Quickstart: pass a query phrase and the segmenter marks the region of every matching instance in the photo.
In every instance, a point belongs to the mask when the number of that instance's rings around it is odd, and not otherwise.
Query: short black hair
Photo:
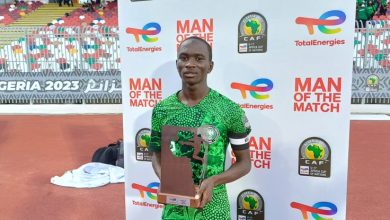
[[[183,43],[188,40],[197,40],[205,44],[207,48],[209,55],[209,61],[212,61],[212,49],[209,43],[205,40],[199,37],[195,36],[191,36],[187,38],[180,43],[179,48],[180,48]]]

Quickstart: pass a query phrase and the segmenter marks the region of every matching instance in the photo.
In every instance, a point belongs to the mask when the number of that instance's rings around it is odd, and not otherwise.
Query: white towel
[[[50,179],[51,183],[57,185],[69,187],[82,188],[88,188],[97,187],[105,185],[109,183],[121,183],[125,181],[124,174],[124,169],[120,167],[102,163],[92,162],[83,165],[76,169],[75,170],[67,171],[61,176],[55,176]]]

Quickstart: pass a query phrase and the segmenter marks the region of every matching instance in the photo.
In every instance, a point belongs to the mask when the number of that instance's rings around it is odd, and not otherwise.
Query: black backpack
[[[118,140],[117,142],[109,144],[108,146],[102,147],[97,149],[94,153],[92,157],[92,162],[97,162],[114,165],[117,165],[117,163],[117,161],[122,160],[123,162],[123,142],[122,140]],[[119,166],[123,167],[123,164],[118,164],[118,167]]]

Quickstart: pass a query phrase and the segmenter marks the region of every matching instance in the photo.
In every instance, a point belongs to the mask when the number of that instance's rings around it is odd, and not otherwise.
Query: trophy
[[[218,131],[214,126],[208,125],[197,128],[188,127],[162,126],[161,152],[161,180],[160,187],[157,194],[157,199],[159,203],[185,206],[189,206],[195,208],[199,208],[200,204],[200,199],[197,193],[199,186],[194,183],[192,177],[191,159],[200,160],[202,163],[202,170],[199,185],[204,180],[207,170],[207,161],[209,145],[213,143],[220,136]],[[186,155],[174,155],[174,149],[177,144],[195,148],[190,158]],[[192,138],[184,141],[179,139],[179,132],[183,132],[191,134]],[[201,144],[203,144],[204,150],[204,158],[197,156],[201,149]]]

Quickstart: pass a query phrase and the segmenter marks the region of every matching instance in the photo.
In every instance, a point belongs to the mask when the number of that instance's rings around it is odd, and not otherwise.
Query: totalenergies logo
[[[146,186],[145,186],[135,183],[132,184],[132,188],[138,190],[141,198],[145,198],[145,193],[150,199],[155,200],[157,200],[157,189],[158,189],[160,185],[161,184],[157,182],[153,182],[151,183],[150,183]]]
[[[140,35],[141,35],[144,41],[150,43],[152,43],[158,41],[158,37],[149,37],[149,35],[156,35],[160,33],[161,31],[161,27],[158,23],[154,22],[149,22],[151,23],[147,23],[142,29],[132,28],[130,27],[126,28],[126,33],[134,35],[135,39],[137,43],[140,41]]]
[[[247,99],[247,90],[253,98],[258,99],[267,99],[269,98],[269,94],[258,94],[261,93],[267,92],[273,89],[273,82],[270,80],[266,78],[260,78],[255,80],[249,85],[235,82],[231,83],[231,88],[234,89],[240,90],[243,99]]]
[[[325,218],[318,215],[325,215],[329,216],[333,215],[337,213],[337,206],[332,203],[328,202],[320,202],[316,203],[312,206],[310,206],[295,202],[293,202],[290,204],[292,208],[299,209],[301,212],[304,220],[309,220],[308,213],[311,213],[312,217],[316,220],[333,220],[333,218]],[[325,209],[320,209],[322,208],[327,208]]]
[[[332,10],[326,12],[319,17],[319,19],[314,18],[302,17],[297,17],[295,21],[297,25],[298,24],[306,25],[308,29],[309,34],[312,35],[314,34],[314,26],[318,26],[318,28],[322,33],[327,34],[335,34],[341,32],[342,28],[336,28],[332,29],[325,27],[328,26],[336,26],[342,24],[346,19],[346,15],[343,11],[337,10]],[[335,19],[327,19],[331,17],[335,17]]]

